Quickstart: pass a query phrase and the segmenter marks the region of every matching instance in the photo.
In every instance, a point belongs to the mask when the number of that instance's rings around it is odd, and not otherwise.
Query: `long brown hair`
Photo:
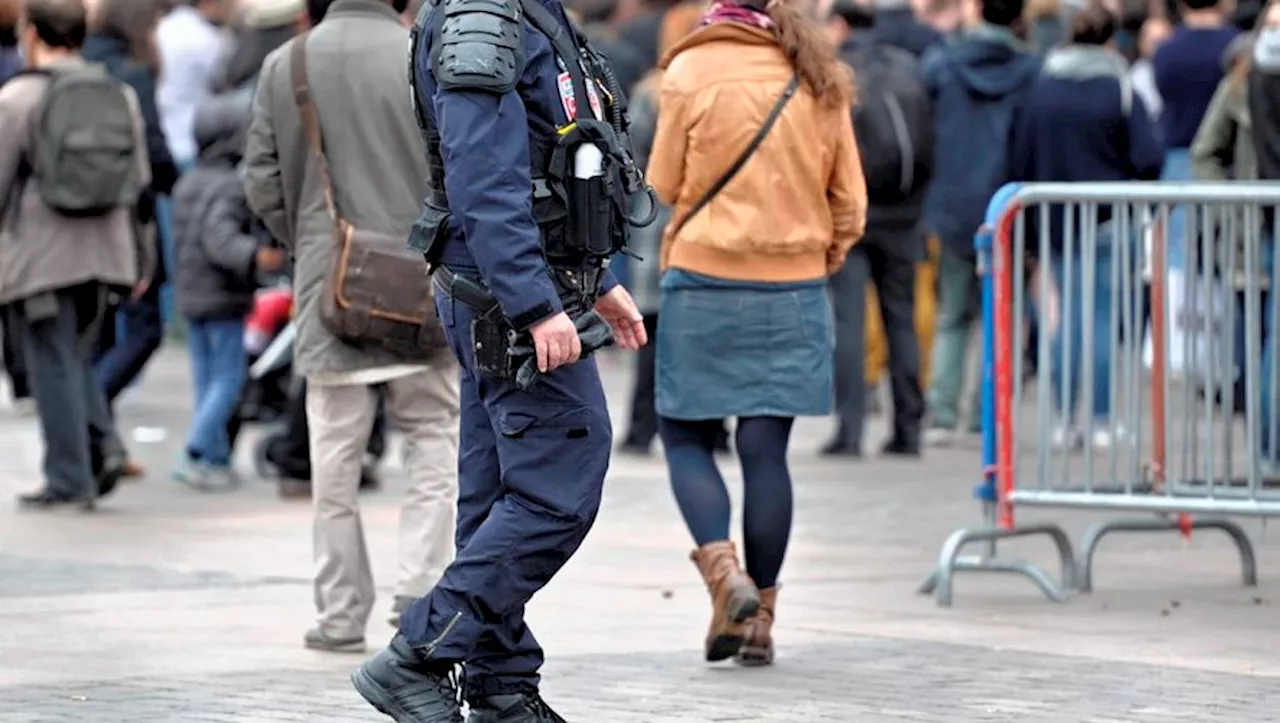
[[[22,11],[22,2],[18,0],[0,0],[0,45],[8,46],[17,44],[17,35],[16,31]]]
[[[838,60],[833,44],[796,4],[804,0],[770,0],[764,9],[774,23],[778,40],[793,68],[804,84],[822,105],[832,109],[850,106],[854,98],[852,70]]]

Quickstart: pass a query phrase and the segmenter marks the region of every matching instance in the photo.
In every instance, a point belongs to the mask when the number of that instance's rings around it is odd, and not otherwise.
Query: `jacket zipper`
[[[885,100],[894,128],[901,154],[901,190],[904,195],[909,195],[914,185],[914,149],[905,120],[905,116],[897,99],[891,95],[886,95]]]

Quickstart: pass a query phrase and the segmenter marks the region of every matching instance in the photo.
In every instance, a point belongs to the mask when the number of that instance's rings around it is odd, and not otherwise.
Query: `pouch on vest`
[[[561,248],[547,248],[549,258],[561,257],[567,260],[602,260],[625,248],[628,231],[628,198],[624,184],[626,157],[612,125],[594,120],[578,120],[563,132],[552,158],[550,173],[552,179],[564,187],[569,211]]]

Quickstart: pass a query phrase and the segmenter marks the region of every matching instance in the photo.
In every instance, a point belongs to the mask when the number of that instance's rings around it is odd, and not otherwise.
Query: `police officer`
[[[413,33],[410,69],[417,115],[432,166],[431,191],[413,237],[434,269],[439,314],[462,367],[460,481],[456,559],[430,593],[407,609],[392,643],[352,674],[353,685],[374,707],[400,723],[461,723],[453,670],[463,665],[463,696],[470,706],[470,723],[538,723],[563,720],[540,699],[538,689],[543,652],[524,620],[525,605],[577,551],[597,513],[611,449],[611,424],[595,360],[579,357],[603,344],[599,330],[623,348],[636,349],[647,342],[640,312],[607,268],[607,259],[624,246],[628,212],[645,189],[627,149],[621,94],[609,68],[571,27],[558,0],[437,0],[420,11]]]

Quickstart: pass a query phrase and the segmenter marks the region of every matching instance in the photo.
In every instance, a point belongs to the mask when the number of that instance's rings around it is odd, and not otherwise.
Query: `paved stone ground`
[[[582,551],[531,606],[530,619],[550,653],[544,693],[570,720],[596,723],[874,721],[1280,721],[1279,543],[1258,524],[1248,526],[1258,545],[1262,585],[1254,590],[1239,586],[1239,561],[1221,536],[1200,533],[1187,544],[1174,536],[1116,537],[1100,552],[1095,594],[1052,605],[1021,580],[972,575],[958,579],[955,608],[941,609],[914,592],[950,531],[976,519],[968,491],[976,480],[977,454],[971,449],[935,451],[920,463],[819,461],[813,453],[828,431],[825,421],[799,424],[794,456],[798,514],[778,622],[780,664],[764,671],[703,664],[698,653],[707,604],[687,554],[689,541],[668,492],[660,459],[617,459],[599,522]],[[309,507],[277,500],[267,484],[252,484],[231,495],[202,496],[171,483],[164,473],[179,448],[188,405],[183,356],[169,350],[119,409],[132,448],[154,470],[149,479],[122,489],[98,514],[16,514],[8,496],[37,484],[40,448],[32,419],[0,418],[0,717],[0,722],[377,721],[345,681],[360,656],[325,656],[299,645],[311,618]],[[404,482],[392,463],[385,491],[366,497],[365,523],[381,584],[393,579],[396,497]],[[1076,534],[1101,517],[1041,512],[1026,519],[1056,519]],[[1031,540],[1011,549],[1044,564],[1053,560],[1049,547]],[[385,594],[369,630],[372,645],[389,636],[382,614],[391,596]],[[623,399],[627,375],[613,362],[607,375],[616,399]]]

